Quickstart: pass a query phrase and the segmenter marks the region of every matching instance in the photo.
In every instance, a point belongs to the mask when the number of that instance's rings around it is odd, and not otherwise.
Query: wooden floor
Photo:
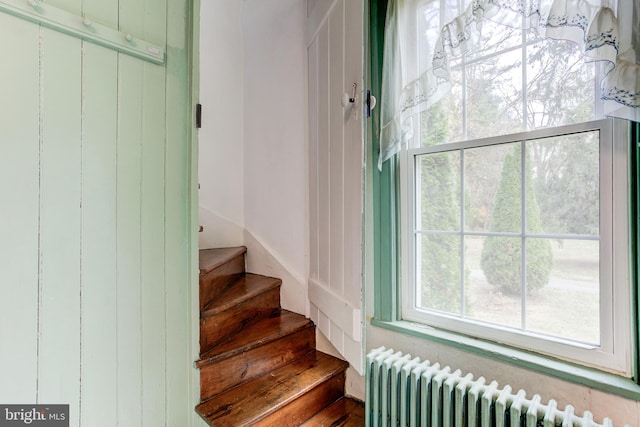
[[[344,396],[345,372],[349,363],[317,351],[315,347],[315,326],[308,318],[280,308],[280,279],[251,274],[245,271],[245,247],[200,250],[200,358],[195,365],[200,369],[201,401],[196,410],[209,425],[219,427],[270,426],[364,426],[364,408],[362,403]]]

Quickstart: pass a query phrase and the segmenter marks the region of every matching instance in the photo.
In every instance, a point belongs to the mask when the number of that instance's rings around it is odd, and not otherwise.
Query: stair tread
[[[203,275],[209,272],[239,255],[246,253],[247,248],[243,246],[241,247],[221,248],[205,249],[199,250],[199,264],[200,274]]]
[[[301,315],[282,309],[280,311],[249,326],[240,333],[225,342],[202,354],[200,360],[196,362],[196,367],[200,368],[210,363],[240,354],[308,327],[314,327],[313,322]]]
[[[365,411],[363,403],[353,399],[343,397],[302,424],[300,427],[361,427],[365,425]]]
[[[248,300],[258,295],[281,285],[282,281],[280,279],[259,275],[249,273],[245,273],[230,285],[215,299],[202,309],[201,314],[201,318],[208,317],[217,314],[234,306],[243,301]]]
[[[271,372],[210,399],[197,406],[197,412],[210,423],[218,427],[229,426],[241,426],[248,425],[265,417],[281,408],[328,379],[346,370],[348,363],[328,355],[314,351],[307,356],[296,360]]]

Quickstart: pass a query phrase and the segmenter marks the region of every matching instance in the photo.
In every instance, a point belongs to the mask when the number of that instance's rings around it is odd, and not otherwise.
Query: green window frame
[[[637,215],[640,202],[640,172],[637,167],[640,162],[640,123],[630,123],[630,137],[631,151],[630,156],[632,160],[631,171],[629,215],[636,220],[630,223],[631,247],[631,278],[634,290],[633,330],[635,334],[634,353],[634,371],[631,379],[590,368],[490,342],[424,326],[401,318],[401,297],[399,273],[400,224],[399,219],[399,164],[397,156],[384,163],[381,171],[374,167],[372,173],[372,187],[368,192],[373,202],[373,274],[374,314],[371,325],[449,346],[513,365],[529,369],[631,399],[640,400],[639,356],[638,345],[640,339],[638,313],[639,300],[637,267],[640,263],[637,246],[640,239],[640,220]],[[373,93],[380,93],[381,84],[382,54],[384,42],[384,24],[388,0],[369,0],[369,24],[370,62],[369,83]],[[372,120],[372,130],[370,139],[372,158],[369,164],[376,165],[378,160],[379,115],[374,109]]]

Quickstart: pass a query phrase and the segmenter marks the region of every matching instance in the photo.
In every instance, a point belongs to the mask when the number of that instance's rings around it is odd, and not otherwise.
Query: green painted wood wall
[[[71,426],[186,426],[192,424],[196,388],[193,369],[194,349],[192,305],[195,245],[192,209],[194,203],[190,117],[191,3],[186,0],[50,0],[46,3],[166,47],[166,64],[155,65],[0,12],[0,404],[69,403]]]

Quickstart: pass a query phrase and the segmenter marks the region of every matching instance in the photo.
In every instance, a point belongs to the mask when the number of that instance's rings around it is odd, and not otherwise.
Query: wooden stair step
[[[200,353],[205,353],[244,329],[249,325],[276,312],[280,309],[280,290],[281,280],[264,276],[249,274],[245,274],[228,288],[215,300],[210,303],[200,315]]]
[[[365,425],[365,411],[363,403],[350,398],[343,397],[338,400],[328,407],[324,409],[302,424],[300,427],[361,427]]]
[[[310,426],[364,426],[364,409],[362,404],[344,397],[345,373],[348,363],[315,350],[315,324],[302,316],[280,308],[280,279],[246,273],[245,263],[246,247],[208,249],[200,251],[200,339],[201,353],[196,365],[200,370],[201,402],[195,409],[209,425],[219,427],[235,427]]]
[[[253,324],[229,340],[217,346],[202,356],[195,364],[200,370],[200,388],[202,401],[280,367],[315,350],[315,325],[303,316],[284,310],[280,310],[272,315]]]
[[[208,364],[249,351],[255,348],[262,346],[267,343],[309,327],[315,328],[313,322],[302,315],[282,309],[265,318],[260,320],[243,330],[243,333],[234,336],[205,353],[201,354],[200,359],[196,363],[196,367],[199,368]]]
[[[211,317],[219,313],[230,309],[243,302],[251,299],[270,290],[279,289],[282,282],[280,279],[259,275],[249,273],[245,273],[236,280],[217,298],[209,303],[201,312],[201,318]]]
[[[308,356],[301,358],[262,376],[216,396],[198,405],[196,410],[211,426],[222,427],[259,426],[292,426],[300,424],[336,400],[342,395],[344,387],[344,373],[349,363],[315,351]]]
[[[228,248],[200,250],[199,254],[200,262],[199,297],[200,310],[210,303],[232,283],[245,273],[245,259],[246,247],[239,247],[237,248]]]
[[[199,250],[199,262],[200,274],[203,275],[208,273],[228,262],[246,253],[247,249],[244,246],[242,247],[220,248],[206,249]]]

